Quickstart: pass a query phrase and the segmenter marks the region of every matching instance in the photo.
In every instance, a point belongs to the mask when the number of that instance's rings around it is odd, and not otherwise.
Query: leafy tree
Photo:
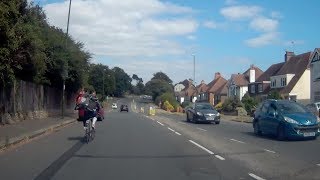
[[[172,80],[164,73],[162,72],[158,72],[154,74],[152,79],[150,80],[162,80],[170,84],[172,84]]]
[[[274,99],[279,100],[277,99],[282,99],[281,95],[278,91],[274,90],[269,93],[267,98],[270,99]]]
[[[153,79],[146,83],[145,88],[145,93],[151,95],[152,95],[154,101],[158,96],[160,96],[166,92],[170,92],[173,93],[173,86],[167,82],[160,79]]]
[[[138,75],[134,74],[132,76],[132,81],[133,79],[136,83],[132,88],[132,93],[139,95],[143,94],[144,90],[144,88],[143,79],[138,77]]]
[[[91,64],[90,67],[88,80],[88,84],[92,86],[98,94],[105,95],[103,96],[112,94],[115,90],[115,77],[113,71],[110,70],[108,66],[100,64]],[[103,86],[104,84],[104,88]],[[104,93],[103,91],[104,89]]]
[[[124,93],[132,90],[132,86],[131,82],[132,80],[130,76],[122,69],[118,67],[114,67],[112,70],[114,74],[115,80],[115,87],[114,94],[115,96],[120,97],[124,95]]]
[[[245,110],[249,113],[251,113],[253,109],[255,109],[258,104],[258,102],[255,98],[251,97],[247,94],[245,94],[244,97],[243,97],[241,102],[243,103]]]

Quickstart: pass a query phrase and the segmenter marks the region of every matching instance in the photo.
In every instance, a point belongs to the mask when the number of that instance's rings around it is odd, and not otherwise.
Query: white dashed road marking
[[[232,141],[240,143],[245,144],[245,142],[234,139],[229,139]]]
[[[158,121],[156,122],[162,126],[163,126],[165,125]]]
[[[182,135],[180,133],[176,132],[175,133],[175,134],[180,135]]]
[[[174,130],[169,127],[168,128],[169,130],[173,132],[175,132],[175,130]]]
[[[214,154],[214,153],[206,148],[195,142],[191,140],[188,141],[190,142],[198,147],[212,155]]]
[[[258,180],[265,180],[265,179],[258,176],[252,173],[249,173],[249,177],[250,176],[255,179]]]
[[[276,152],[271,150],[265,149],[264,150],[268,152],[273,153],[275,154]]]
[[[225,158],[221,157],[223,156],[215,155],[215,157],[221,160],[225,160]]]
[[[197,129],[203,131],[207,131],[207,130],[197,127]]]
[[[320,166],[320,164],[317,164],[317,166]]]

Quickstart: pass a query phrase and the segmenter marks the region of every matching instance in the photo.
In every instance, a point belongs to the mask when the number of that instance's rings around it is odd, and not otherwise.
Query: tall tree
[[[124,93],[125,93],[132,90],[132,83],[131,85],[132,80],[130,76],[122,69],[118,67],[114,67],[112,70],[114,74],[115,78],[115,83],[116,87],[114,93],[114,95],[119,97],[124,95]]]
[[[156,80],[154,79],[162,80],[170,84],[172,84],[172,80],[164,73],[162,72],[158,72],[154,74],[152,79],[150,80]]]

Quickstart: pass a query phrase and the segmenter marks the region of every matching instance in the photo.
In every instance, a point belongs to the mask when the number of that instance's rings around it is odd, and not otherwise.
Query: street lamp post
[[[68,63],[67,61],[65,66],[63,66],[63,73],[62,77],[63,81],[62,94],[62,107],[61,111],[62,115],[62,118],[64,118],[64,112],[65,96],[65,81],[68,75],[68,71],[66,65],[67,67]],[[70,17],[71,5],[72,0],[70,0],[69,3],[69,8],[68,15],[67,26],[66,37],[65,41],[66,49],[67,49],[68,36],[69,26]]]
[[[195,54],[192,54],[193,58],[193,80],[194,84],[196,84],[195,73]]]

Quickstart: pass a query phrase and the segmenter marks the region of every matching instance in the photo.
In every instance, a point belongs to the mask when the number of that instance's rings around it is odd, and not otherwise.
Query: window
[[[261,111],[262,113],[266,114],[268,110],[268,108],[270,104],[270,102],[267,102],[263,104]]]
[[[258,84],[258,92],[261,92],[259,93],[263,92],[263,85],[262,84]]]
[[[255,84],[252,84],[250,88],[251,89],[251,93],[255,93]]]
[[[281,78],[281,86],[283,87],[287,85],[287,81],[286,78]]]
[[[276,79],[274,79],[273,81],[272,79],[271,86],[272,87],[276,87]]]

